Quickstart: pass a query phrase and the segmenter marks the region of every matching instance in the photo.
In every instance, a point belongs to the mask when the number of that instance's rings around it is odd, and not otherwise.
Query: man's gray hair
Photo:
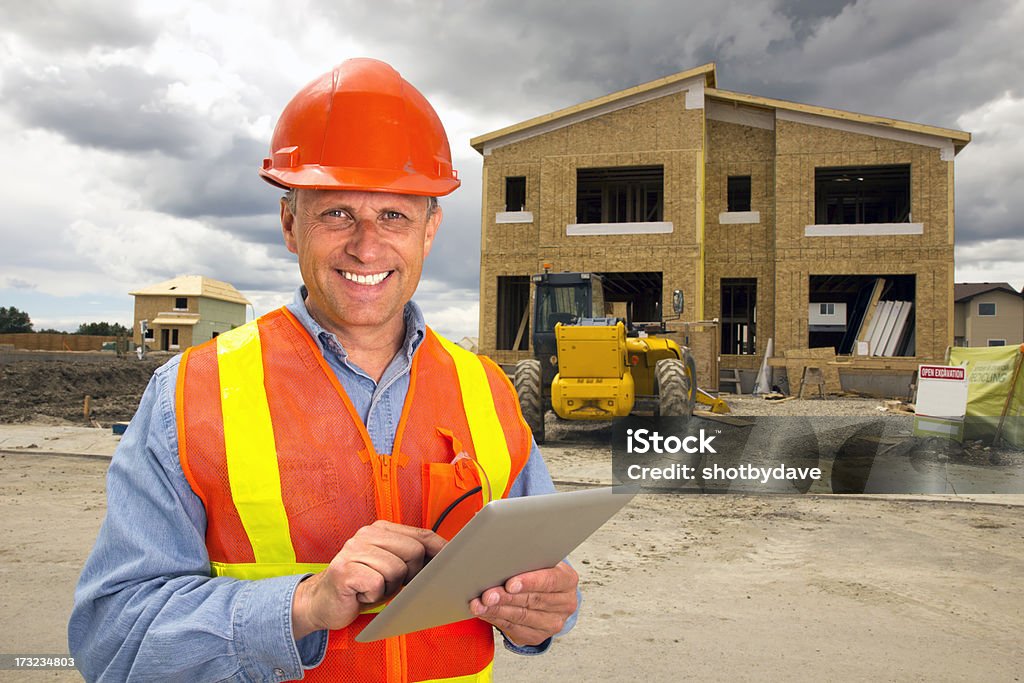
[[[283,198],[290,212],[294,215],[297,209],[297,188],[289,188]],[[427,218],[433,215],[439,207],[438,197],[428,196]]]

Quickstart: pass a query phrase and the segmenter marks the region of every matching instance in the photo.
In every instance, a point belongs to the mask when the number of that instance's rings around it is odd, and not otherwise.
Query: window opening
[[[901,223],[910,221],[910,164],[897,165],[815,168],[815,220],[817,224],[850,224]]]
[[[506,177],[505,210],[509,212],[515,212],[524,211],[526,206],[526,178],[522,176],[515,176],[513,177]]]
[[[593,223],[662,222],[664,174],[663,166],[639,166],[637,167],[585,168],[577,169],[577,203],[576,220],[578,224]]]
[[[728,176],[727,199],[727,210],[730,212],[747,212],[751,211],[751,176],[748,175],[744,176]]]
[[[996,305],[993,301],[989,303],[978,303],[978,316],[996,316]]]

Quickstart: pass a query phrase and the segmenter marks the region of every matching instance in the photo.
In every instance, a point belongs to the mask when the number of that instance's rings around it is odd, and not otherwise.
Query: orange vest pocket
[[[425,526],[431,528],[448,541],[482,508],[483,498],[480,474],[475,463],[470,458],[463,458],[453,463],[423,463],[423,493]]]

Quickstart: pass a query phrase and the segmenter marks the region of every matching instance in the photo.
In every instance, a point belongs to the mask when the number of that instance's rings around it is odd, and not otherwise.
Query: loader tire
[[[688,419],[692,416],[696,397],[695,368],[691,357],[685,349],[683,359],[665,359],[658,362],[656,366],[656,379],[658,388],[659,408],[659,415],[681,417]]]
[[[541,382],[541,366],[539,361],[535,359],[520,360],[515,366],[514,383],[523,417],[533,434],[534,440],[539,444],[544,443],[544,428],[545,408]]]

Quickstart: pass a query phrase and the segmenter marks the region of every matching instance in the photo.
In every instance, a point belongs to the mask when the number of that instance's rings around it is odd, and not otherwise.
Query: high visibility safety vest
[[[497,365],[460,348],[429,331],[413,356],[409,392],[402,410],[392,454],[377,453],[362,421],[310,335],[284,307],[186,352],[179,369],[176,404],[180,462],[188,482],[204,504],[208,519],[206,539],[212,575],[251,579],[321,571],[358,529],[378,519],[431,528],[443,517],[438,533],[450,539],[489,499],[505,497],[530,454],[531,438],[509,380]],[[305,681],[490,681],[493,660],[493,630],[479,618],[370,643],[356,643],[353,638],[374,615],[362,614],[349,627],[329,633],[328,652],[321,666],[306,672]]]

